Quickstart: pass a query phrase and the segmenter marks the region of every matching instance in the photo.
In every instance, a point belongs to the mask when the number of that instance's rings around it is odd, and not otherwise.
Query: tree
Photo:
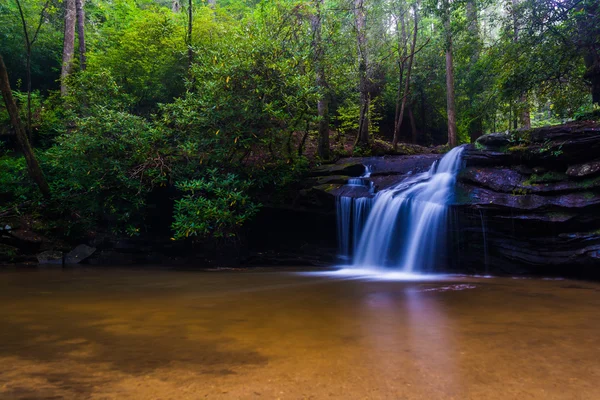
[[[318,124],[318,155],[323,159],[329,159],[329,100],[328,91],[325,73],[324,56],[324,50],[321,33],[322,27],[322,10],[323,0],[315,0],[315,11],[311,16],[311,27],[313,36],[312,45],[313,57],[315,66],[316,84],[319,94],[317,105],[317,111],[319,119]]]
[[[522,128],[529,129],[531,128],[531,124],[530,111],[528,103],[528,97],[526,91],[525,91],[520,94],[517,108],[515,111],[515,124],[514,128],[517,129],[516,122],[516,116],[517,112],[519,113],[520,123]],[[520,22],[519,14],[520,14],[520,0],[513,0],[512,4],[513,24],[514,35],[513,39],[516,44],[519,40]]]
[[[5,64],[0,54],[0,90],[10,117],[11,123],[15,131],[17,140],[26,160],[28,171],[30,175],[37,185],[40,191],[44,197],[50,198],[50,189],[33,151],[27,135],[24,131],[20,120],[18,110],[13,97]]]
[[[87,65],[86,56],[86,46],[84,30],[85,25],[85,21],[84,0],[76,0],[75,5],[76,5],[77,23],[77,28],[79,47],[80,68],[83,72],[85,70]]]
[[[27,133],[30,138],[31,136],[31,121],[32,117],[31,100],[31,93],[32,89],[31,82],[31,54],[33,45],[36,41],[46,12],[50,4],[50,0],[46,1],[40,13],[39,21],[34,31],[32,36],[30,36],[22,6],[20,0],[16,0],[22,24],[26,47],[26,69],[27,91]]]
[[[454,84],[454,76],[453,55],[452,40],[451,17],[451,9],[449,0],[443,0],[442,4],[443,8],[443,18],[445,34],[445,48],[446,70],[446,86],[447,108],[448,130],[448,143],[450,147],[454,147],[458,144],[457,139],[457,129],[455,103]]]
[[[192,35],[193,31],[193,0],[189,0],[188,5],[188,27],[186,36],[186,40],[188,59],[188,70],[191,68],[193,61]]]
[[[68,90],[67,85],[67,79],[71,72],[73,67],[74,47],[75,26],[76,18],[76,0],[65,0],[64,34],[61,76],[61,95],[63,96],[67,95]]]
[[[475,104],[476,99],[482,91],[481,78],[475,70],[481,55],[482,42],[480,36],[478,0],[467,0],[466,5],[466,13],[469,39],[471,47],[471,53],[468,66],[470,72],[469,76],[470,80],[468,87],[469,91],[469,111],[467,116],[469,119],[468,129],[471,142],[475,142],[479,137],[483,135],[483,117],[480,110]]]
[[[357,145],[368,146],[370,141],[369,132],[369,108],[370,110],[369,71],[367,48],[366,19],[366,13],[364,0],[354,0],[354,4],[355,26],[357,38],[358,62],[359,86],[360,99],[359,106],[360,107],[358,136],[356,142]]]
[[[413,7],[413,18],[414,20],[413,35],[409,54],[407,56],[405,51],[404,57],[398,56],[403,59],[398,61],[400,77],[396,102],[396,109],[394,125],[393,147],[396,149],[400,134],[400,130],[409,93],[411,72],[415,53],[415,48],[417,40],[418,26],[418,16],[417,3]],[[407,42],[404,15],[401,15],[402,33],[402,41],[403,43]],[[408,59],[407,74],[403,92],[401,92],[404,68],[407,59]],[[414,120],[411,116],[411,123],[413,142],[416,142],[416,129],[414,125]],[[406,45],[402,47],[406,50]],[[397,52],[401,52],[399,48]]]

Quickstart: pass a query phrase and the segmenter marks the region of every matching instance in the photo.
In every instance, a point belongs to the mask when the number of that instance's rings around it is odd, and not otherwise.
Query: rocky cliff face
[[[475,145],[470,145],[465,153],[466,168],[461,172],[458,180],[456,208],[459,222],[456,240],[463,256],[458,258],[466,264],[487,263],[489,268],[511,272],[571,273],[576,275],[597,273],[600,262],[600,124],[586,122],[559,126],[492,134],[481,137]]]

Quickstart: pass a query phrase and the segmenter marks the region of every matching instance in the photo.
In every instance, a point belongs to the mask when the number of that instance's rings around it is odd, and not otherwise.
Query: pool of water
[[[579,281],[445,276],[428,279],[377,278],[356,274],[326,274],[266,269],[239,271],[173,271],[154,269],[77,269],[0,270],[0,400],[23,399],[474,399],[600,399],[600,284]]]

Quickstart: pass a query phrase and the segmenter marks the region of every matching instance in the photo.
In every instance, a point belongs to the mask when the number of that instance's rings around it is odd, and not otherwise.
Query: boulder
[[[55,265],[63,265],[63,252],[59,251],[52,250],[48,250],[38,254],[37,257],[38,263],[41,265],[46,265],[50,264]]]
[[[71,251],[65,256],[65,264],[77,264],[89,257],[96,251],[96,248],[92,247],[83,244],[79,245]]]

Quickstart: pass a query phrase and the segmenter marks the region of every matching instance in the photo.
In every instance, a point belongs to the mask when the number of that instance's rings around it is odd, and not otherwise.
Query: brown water
[[[0,399],[439,399],[600,399],[600,284],[562,280],[453,278],[437,282],[388,282],[308,276],[270,270],[238,272],[186,272],[151,270],[107,270],[95,269],[60,271],[0,271]]]

